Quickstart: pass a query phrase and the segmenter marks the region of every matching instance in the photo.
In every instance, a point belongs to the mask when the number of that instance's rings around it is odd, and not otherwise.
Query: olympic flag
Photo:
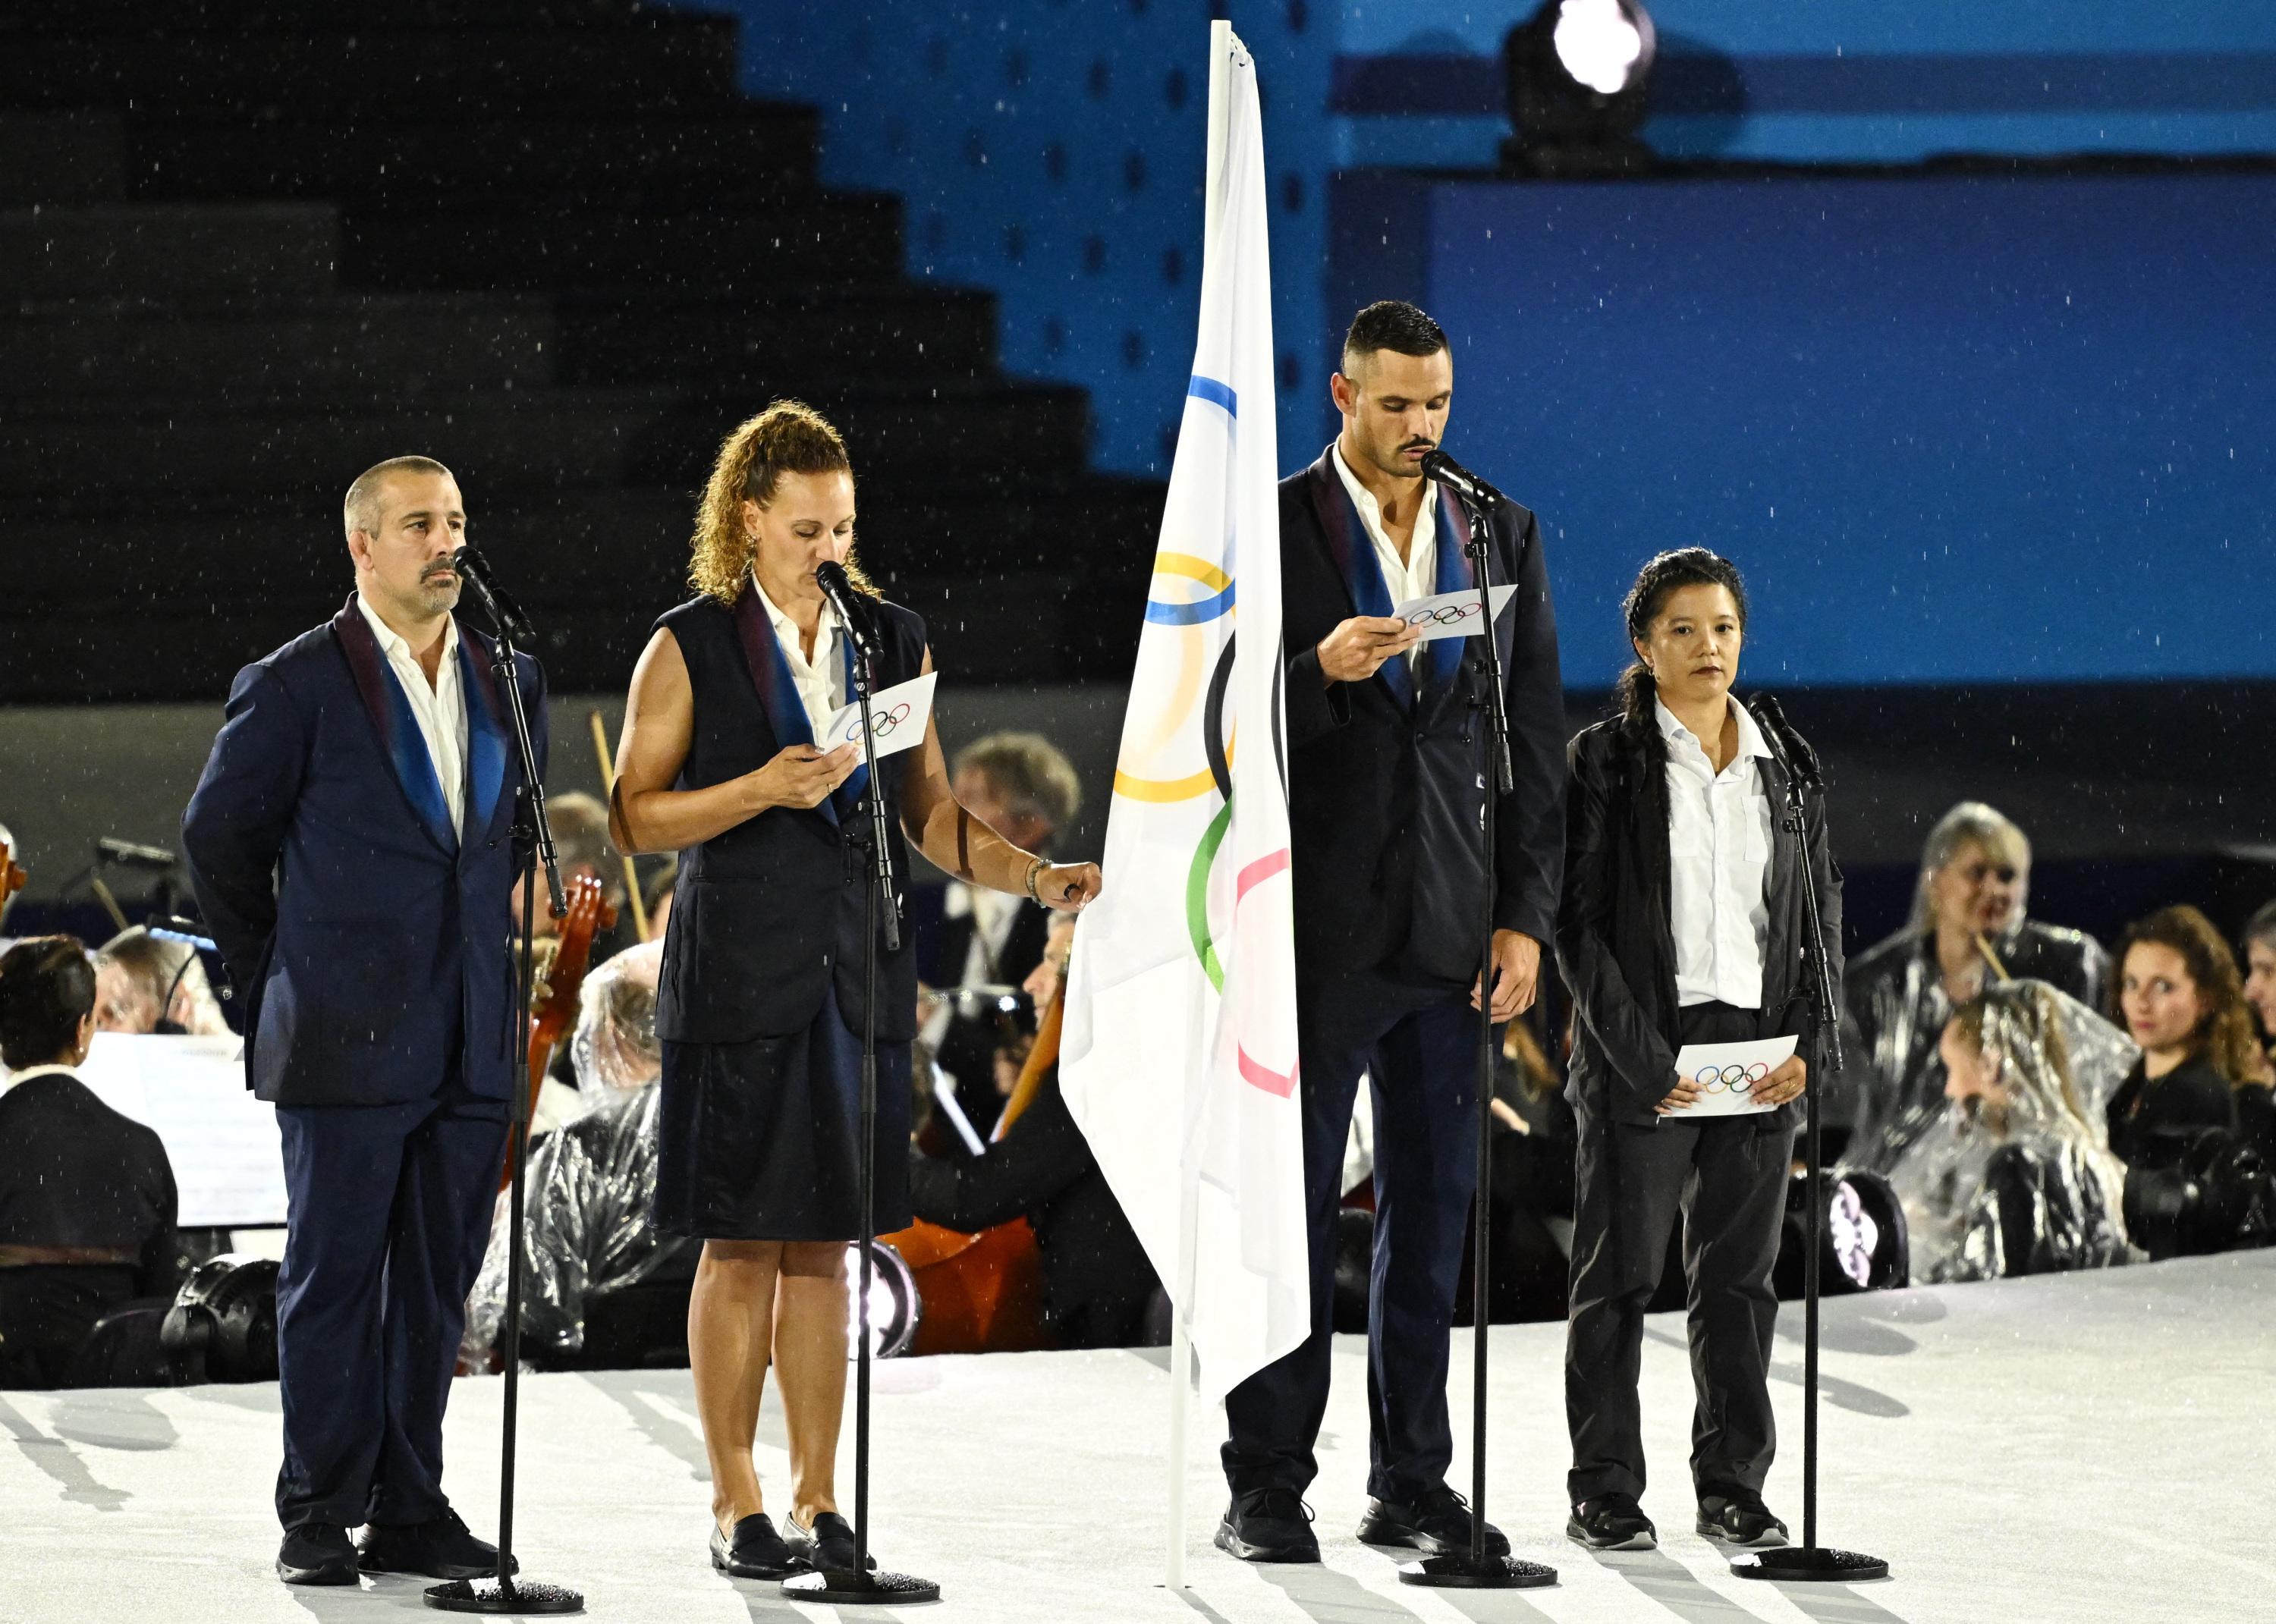
[[[1277,468],[1265,176],[1254,65],[1227,23],[1212,25],[1211,119],[1199,331],[1122,737],[1104,845],[1105,889],[1080,922],[1068,984],[1060,1078],[1066,1098],[1188,1329],[1209,1400],[1299,1345],[1310,1328],[1283,724]]]

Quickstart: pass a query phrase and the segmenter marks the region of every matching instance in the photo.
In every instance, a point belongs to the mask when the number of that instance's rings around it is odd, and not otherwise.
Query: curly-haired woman
[[[2109,1147],[2132,1169],[2173,1166],[2202,1131],[2237,1127],[2236,1088],[2258,1080],[2265,1059],[2257,1044],[2239,968],[2227,943],[2202,911],[2184,904],[2158,910],[2128,928],[2119,943],[2118,1014],[2143,1052],[2141,1061],[2107,1104]]]
[[[656,1227],[703,1241],[690,1313],[691,1367],[713,1480],[713,1566],[743,1577],[852,1566],[854,1535],[837,1509],[832,1482],[848,1355],[846,1253],[860,1224],[859,1037],[863,1026],[867,823],[858,749],[816,747],[850,690],[853,642],[815,578],[822,563],[843,565],[861,595],[877,692],[933,669],[921,618],[878,596],[854,563],[855,482],[843,438],[817,412],[780,400],[732,430],[723,444],[701,504],[689,573],[698,595],[659,619],[632,679],[611,816],[611,835],[626,853],[681,853],[657,997],[663,1057]],[[1096,865],[1051,865],[1004,839],[957,802],[930,724],[922,744],[879,763],[897,895],[908,870],[904,833],[935,863],[962,879],[1075,912],[1099,891]],[[876,1229],[889,1232],[909,1223],[907,1163],[915,968],[907,942],[892,952],[878,944]],[[782,1389],[793,1476],[787,1539],[765,1515],[752,1451],[762,1384],[771,1362]]]

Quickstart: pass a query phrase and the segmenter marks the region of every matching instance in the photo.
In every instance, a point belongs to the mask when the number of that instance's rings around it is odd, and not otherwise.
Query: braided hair
[[[770,504],[783,474],[852,474],[850,458],[839,431],[816,410],[797,400],[783,398],[736,427],[723,441],[700,502],[692,545],[689,580],[697,590],[731,606],[738,600],[753,565],[756,543],[743,518],[742,503]],[[880,596],[849,553],[844,564],[856,588],[874,596]]]
[[[1674,592],[1693,586],[1722,586],[1731,594],[1742,634],[1749,616],[1749,602],[1743,581],[1734,564],[1704,547],[1690,547],[1662,552],[1644,564],[1621,604],[1630,646],[1647,641],[1650,626]],[[1656,682],[1648,667],[1639,659],[1624,671],[1615,687],[1615,700],[1625,722],[1656,737],[1657,730],[1650,727],[1657,698]]]

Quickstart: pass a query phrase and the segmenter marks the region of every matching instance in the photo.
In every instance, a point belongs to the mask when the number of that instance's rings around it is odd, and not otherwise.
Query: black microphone
[[[535,641],[530,622],[517,603],[497,581],[486,561],[469,546],[460,545],[451,562],[462,581],[471,587],[497,629],[509,638],[524,641]]]
[[[1748,701],[1749,707],[1764,729],[1766,740],[1781,766],[1805,788],[1823,794],[1825,786],[1819,761],[1813,748],[1788,722],[1779,702],[1768,694],[1757,694]]]
[[[856,649],[867,657],[875,652],[868,630],[866,608],[858,606],[860,597],[843,565],[834,561],[825,561],[816,566],[813,574],[817,585],[835,610],[838,618]]]
[[[1493,507],[1505,504],[1507,499],[1490,483],[1467,471],[1439,449],[1434,448],[1424,453],[1421,459],[1421,467],[1425,474],[1448,485],[1465,498],[1482,507]]]
[[[178,861],[177,854],[165,848],[135,843],[105,836],[95,842],[98,865],[104,862],[164,869],[173,868]]]

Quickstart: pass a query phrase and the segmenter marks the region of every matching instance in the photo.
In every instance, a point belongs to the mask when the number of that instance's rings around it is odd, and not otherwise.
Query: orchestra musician
[[[701,503],[689,574],[697,596],[663,616],[633,673],[611,803],[611,833],[623,853],[680,853],[657,996],[662,1064],[656,1228],[703,1241],[688,1317],[691,1369],[713,1482],[711,1561],[720,1571],[754,1578],[852,1566],[854,1531],[838,1512],[832,1483],[847,1364],[847,1252],[858,1229],[862,1147],[857,1133],[869,830],[859,747],[816,747],[849,692],[855,630],[875,644],[874,693],[933,669],[921,618],[876,595],[854,563],[855,485],[845,442],[820,414],[785,399],[740,425],[725,440]],[[879,761],[895,899],[907,883],[906,838],[955,877],[1073,913],[1099,892],[1095,864],[1054,865],[1016,846],[957,801],[929,719],[922,744]],[[910,1223],[907,1162],[916,975],[907,937],[899,950],[878,952],[876,1229],[888,1233]],[[793,1477],[785,1531],[767,1516],[752,1454],[761,1392],[770,1363],[782,1388]],[[829,561],[846,569],[866,626],[843,626],[815,575]]]
[[[482,1254],[504,1151],[515,1049],[520,1041],[507,901],[518,872],[517,810],[527,798],[493,642],[453,618],[462,585],[452,562],[467,522],[456,479],[439,461],[399,456],[359,475],[343,505],[356,590],[336,617],[239,672],[211,755],[183,820],[183,845],[203,914],[245,1003],[248,1086],[277,1109],[288,1195],[287,1241],[277,1292],[284,1450],[275,1499],[284,1533],[276,1567],[287,1584],[355,1584],[359,1568],[468,1579],[497,1571],[497,1550],[468,1531],[442,1491],[442,1424],[468,1292]],[[542,775],[546,740],[542,672],[524,655],[512,671],[530,715]]]

